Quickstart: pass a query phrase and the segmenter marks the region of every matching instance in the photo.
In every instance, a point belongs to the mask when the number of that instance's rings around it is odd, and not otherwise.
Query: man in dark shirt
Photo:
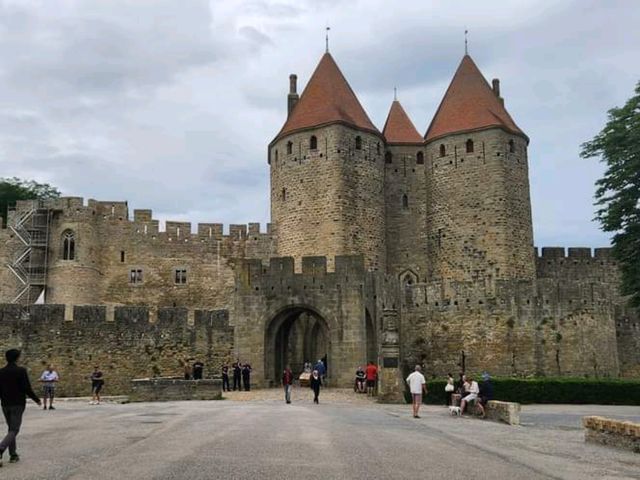
[[[197,360],[193,365],[193,379],[196,380],[201,380],[203,377],[203,371],[204,365],[201,361]]]
[[[244,390],[246,391],[250,391],[250,375],[252,370],[251,365],[247,363],[242,366],[242,378],[244,386]]]
[[[233,364],[232,369],[233,367],[233,391],[237,390],[235,389],[242,390],[241,381],[241,372],[242,368],[240,362],[238,361]]]
[[[9,448],[10,458],[10,464],[19,461],[19,457],[17,453],[16,437],[20,429],[22,418],[26,405],[26,396],[28,396],[36,403],[40,405],[41,401],[33,391],[25,368],[17,366],[17,361],[20,356],[20,350],[12,349],[5,352],[7,364],[4,368],[0,369],[0,398],[2,409],[8,428],[8,433],[0,443],[0,468],[2,465],[2,456],[7,447]]]
[[[223,391],[230,391],[229,380],[229,368],[227,364],[222,365],[222,383],[223,383],[222,387]]]

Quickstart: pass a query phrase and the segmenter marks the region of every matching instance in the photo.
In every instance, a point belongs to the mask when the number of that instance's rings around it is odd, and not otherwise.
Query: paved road
[[[426,407],[422,419],[412,419],[406,406],[354,405],[325,403],[315,407],[307,400],[288,405],[278,401],[244,402],[227,400],[218,402],[184,402],[90,406],[83,403],[60,402],[56,411],[44,412],[33,406],[28,409],[23,433],[19,436],[22,462],[16,465],[6,464],[0,471],[0,479],[253,479],[350,479],[443,478],[451,479],[640,478],[640,455],[584,444],[581,432],[575,429],[552,428],[554,425],[514,427],[472,419],[449,417],[442,407]],[[640,415],[638,408],[624,412],[629,415]]]

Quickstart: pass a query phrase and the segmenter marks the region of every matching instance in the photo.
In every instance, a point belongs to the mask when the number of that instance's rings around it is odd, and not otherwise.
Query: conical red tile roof
[[[515,123],[478,68],[469,55],[465,55],[462,60],[428,129],[425,135],[425,140],[429,141],[450,134],[496,127],[502,128],[512,133],[521,135],[528,139]]]
[[[299,100],[276,138],[300,130],[333,123],[344,123],[361,129],[380,134],[364,110],[350,86],[331,55],[328,52],[324,54],[305,88]]]
[[[394,100],[392,104],[382,132],[387,143],[395,144],[418,143],[423,143],[423,138],[418,132],[398,100]]]

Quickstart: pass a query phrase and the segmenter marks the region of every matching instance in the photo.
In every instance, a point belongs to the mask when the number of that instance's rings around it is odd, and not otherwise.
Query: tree
[[[582,145],[581,158],[598,157],[607,167],[604,176],[596,182],[595,205],[597,206],[596,217],[604,231],[613,233],[613,253],[620,266],[622,278],[622,294],[630,296],[631,304],[640,308],[640,81],[635,88],[635,94],[623,107],[611,109],[608,113],[608,120],[603,130],[590,141]]]
[[[23,180],[15,178],[0,178],[0,216],[3,220],[3,224],[6,225],[8,208],[13,205],[19,200],[46,199],[59,197],[60,193],[57,188],[53,187],[48,184],[41,184],[31,180]]]

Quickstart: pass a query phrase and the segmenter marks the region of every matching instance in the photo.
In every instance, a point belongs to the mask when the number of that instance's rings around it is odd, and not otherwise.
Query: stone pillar
[[[404,384],[400,367],[400,350],[398,324],[398,312],[394,309],[385,309],[383,312],[383,328],[381,350],[381,362],[379,376],[379,401],[385,403],[402,403],[404,400]]]

